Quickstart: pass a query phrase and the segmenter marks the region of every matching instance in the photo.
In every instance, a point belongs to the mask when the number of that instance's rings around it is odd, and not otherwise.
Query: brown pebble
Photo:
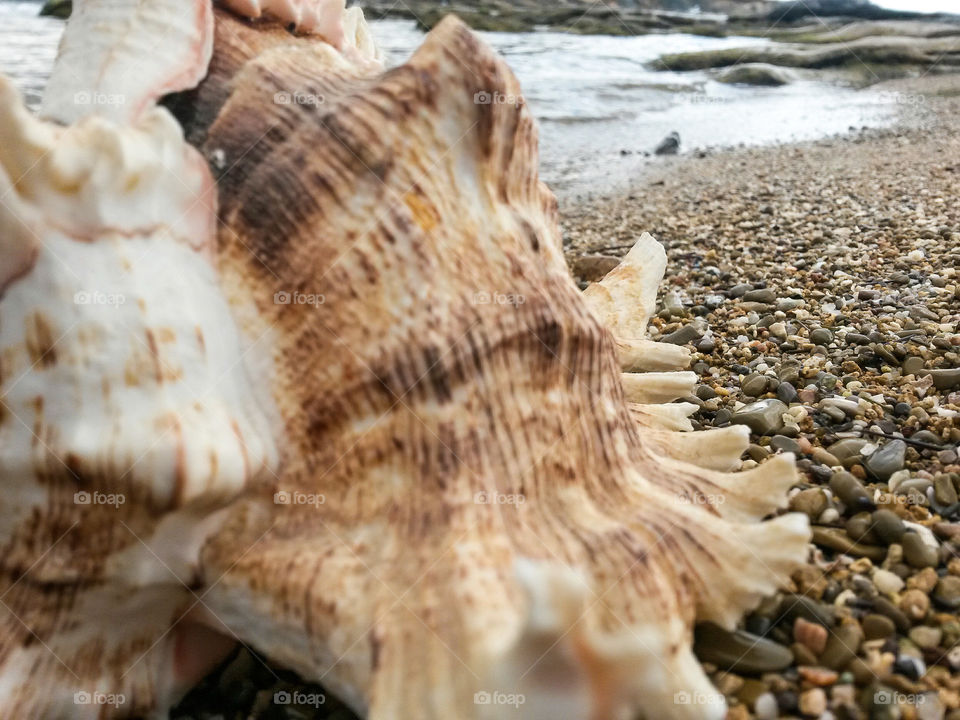
[[[814,527],[812,530],[813,542],[818,545],[850,554],[859,557],[868,557],[875,562],[882,562],[887,553],[887,549],[881,546],[868,545],[854,542],[844,531],[838,529],[822,527]]]
[[[796,583],[799,593],[814,600],[820,600],[822,597],[829,583],[827,576],[821,570],[814,566],[810,565],[804,565],[794,572],[792,576],[793,581]]]
[[[800,712],[804,715],[815,717],[819,717],[826,711],[827,703],[826,693],[820,687],[805,691],[801,694],[799,700],[799,706]]]
[[[900,607],[908,618],[917,621],[921,620],[926,617],[930,607],[930,600],[926,593],[916,589],[911,589],[904,592],[900,601]]]
[[[794,664],[798,666],[809,665],[816,665],[818,661],[817,656],[806,646],[799,642],[796,642],[790,645],[790,649],[793,654]]]
[[[827,644],[827,629],[821,625],[813,623],[798,617],[793,624],[793,636],[796,641],[804,645],[815,655],[822,653]]]
[[[843,620],[841,625],[831,632],[825,649],[821,656],[821,664],[833,670],[842,671],[856,656],[863,639],[864,634],[859,622],[850,618]]]
[[[828,506],[829,501],[823,490],[819,488],[809,488],[798,493],[790,500],[790,510],[804,513],[813,520],[816,520]]]
[[[861,623],[865,636],[866,640],[871,640],[884,639],[896,633],[896,627],[893,621],[886,616],[875,613],[872,613],[865,616]]]
[[[908,589],[917,589],[928,594],[933,590],[937,583],[939,578],[936,570],[928,567],[918,572],[907,579],[906,585]]]
[[[865,480],[867,476],[866,471],[862,465],[858,464],[852,466],[848,471],[857,478],[861,480]]]
[[[825,449],[818,447],[813,450],[811,454],[814,461],[828,467],[836,467],[841,465],[841,461]]]
[[[820,667],[799,666],[797,670],[800,677],[804,682],[817,687],[826,687],[835,684],[838,678],[838,673],[832,670]]]

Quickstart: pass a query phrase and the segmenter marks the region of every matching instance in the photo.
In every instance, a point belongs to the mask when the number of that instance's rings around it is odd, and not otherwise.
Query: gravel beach
[[[694,421],[702,428],[747,424],[753,441],[742,462],[747,469],[775,452],[795,452],[804,482],[792,491],[791,509],[810,515],[816,548],[788,591],[763,603],[734,636],[712,627],[698,629],[697,649],[730,704],[729,718],[817,717],[856,718],[960,718],[960,507],[960,332],[960,77],[946,76],[890,85],[887,97],[903,106],[904,126],[891,130],[862,132],[810,144],[730,151],[704,157],[681,156],[654,167],[632,191],[619,197],[565,208],[563,221],[568,259],[582,283],[601,277],[642,231],[649,231],[666,246],[669,262],[653,336],[694,349],[693,369],[699,374]]]
[[[748,469],[775,452],[794,452],[803,482],[792,492],[791,509],[810,515],[815,539],[808,565],[794,575],[791,587],[764,602],[733,634],[709,625],[698,627],[696,649],[736,719],[788,717],[888,720],[960,720],[960,465],[960,202],[960,76],[890,84],[888,98],[902,106],[905,124],[893,130],[860,132],[816,143],[673,157],[653,165],[629,193],[564,205],[562,218],[568,259],[582,285],[603,276],[644,230],[666,245],[669,261],[653,336],[694,349],[693,369],[699,374],[694,422],[703,429],[745,423],[753,441],[741,464]],[[355,718],[332,697],[242,650],[192,693],[170,717],[182,720]]]

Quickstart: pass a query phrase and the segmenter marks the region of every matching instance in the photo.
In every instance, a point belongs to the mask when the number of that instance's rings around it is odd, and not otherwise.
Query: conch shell
[[[676,704],[676,693],[715,693],[690,648],[695,619],[731,627],[805,558],[810,531],[804,515],[762,520],[782,506],[796,477],[792,456],[778,456],[750,472],[731,473],[748,441],[743,428],[691,433],[689,404],[670,402],[692,392],[685,351],[645,339],[666,254],[648,234],[603,281],[580,294],[563,261],[555,198],[537,178],[537,126],[507,65],[454,17],[439,24],[405,65],[383,73],[360,15],[331,3],[263,3],[279,19],[251,22],[213,10],[210,63],[205,62],[208,15],[201,2],[166,0],[151,24],[135,22],[137,3],[86,0],[91,17],[71,20],[43,112],[68,126],[31,118],[7,82],[0,83],[0,253],[0,471],[2,518],[0,700],[15,717],[133,717],[162,713],[238,640],[327,688],[370,720],[483,720],[489,718],[722,718],[724,705]],[[158,24],[169,23],[184,46],[155,60],[142,86],[90,69]],[[94,79],[90,92],[123,94],[127,110],[69,106],[69,75]],[[86,58],[70,51],[86,32],[101,38]],[[290,34],[291,7],[312,35]],[[182,91],[157,108],[151,101],[173,88]]]

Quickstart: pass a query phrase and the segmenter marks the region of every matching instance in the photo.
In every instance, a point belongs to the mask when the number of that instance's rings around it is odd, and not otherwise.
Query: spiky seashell
[[[688,395],[694,381],[683,351],[648,342],[644,334],[666,255],[648,235],[605,280],[581,295],[564,265],[554,198],[537,178],[536,126],[505,63],[453,17],[440,24],[405,65],[385,73],[316,37],[296,37],[268,19],[250,24],[218,10],[212,63],[198,88],[166,101],[217,174],[218,224],[214,235],[210,179],[164,108],[107,118],[94,114],[65,129],[32,120],[2,85],[0,176],[17,203],[0,212],[0,227],[21,227],[0,248],[16,262],[0,298],[0,478],[4,491],[3,626],[0,695],[4,708],[21,717],[126,717],[161,711],[227,648],[210,634],[233,636],[326,687],[371,720],[480,720],[511,717],[607,720],[632,717],[721,718],[724,704],[676,704],[676,693],[714,692],[690,648],[695,618],[733,627],[743,612],[777,587],[807,552],[808,520],[798,513],[769,520],[796,479],[792,458],[784,454],[747,473],[728,473],[748,443],[743,429],[689,433],[691,404],[661,404]],[[75,706],[75,694],[98,691],[123,703]],[[113,307],[74,301],[78,291],[124,298]],[[73,504],[76,492],[99,493],[115,503]],[[29,184],[16,176],[37,157]]]

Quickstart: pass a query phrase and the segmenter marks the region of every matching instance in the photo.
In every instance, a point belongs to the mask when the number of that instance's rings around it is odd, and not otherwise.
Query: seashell
[[[763,520],[785,504],[796,475],[791,455],[779,455],[749,472],[730,473],[748,443],[744,429],[691,433],[690,404],[663,404],[691,393],[684,350],[649,342],[644,335],[666,259],[662,247],[645,234],[616,270],[581,295],[564,264],[554,197],[537,178],[537,129],[524,103],[484,102],[483,97],[523,97],[507,65],[454,17],[438,25],[404,66],[382,73],[358,12],[346,11],[342,46],[327,32],[328,3],[255,6],[288,22],[291,7],[320,34],[295,36],[267,16],[253,24],[216,9],[209,67],[202,52],[165,53],[148,70],[131,112],[64,110],[70,71],[85,79],[125,39],[117,24],[139,4],[88,1],[92,15],[69,28],[44,108],[67,127],[31,118],[7,82],[0,82],[0,185],[13,199],[0,205],[3,262],[0,283],[0,480],[4,489],[0,697],[17,717],[133,717],[162,713],[238,640],[331,690],[364,717],[469,720],[510,717],[609,720],[626,717],[722,718],[725,706],[677,703],[678,693],[715,693],[690,648],[695,619],[733,628],[742,614],[778,587],[806,555],[810,527],[801,513]],[[168,0],[154,21],[180,27],[176,38],[205,37],[206,13]],[[151,105],[174,78],[204,78],[196,88]],[[82,59],[68,51],[86,32],[100,39]],[[128,87],[107,71],[97,92]]]

